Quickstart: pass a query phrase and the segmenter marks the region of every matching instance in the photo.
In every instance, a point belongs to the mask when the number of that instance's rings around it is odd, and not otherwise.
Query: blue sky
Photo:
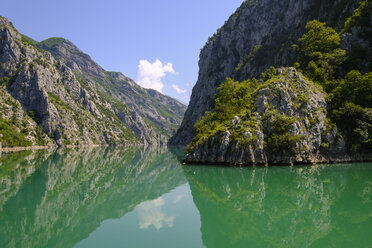
[[[146,0],[65,0],[61,1],[41,0],[0,0],[1,7],[0,14],[10,20],[20,32],[38,41],[51,37],[63,37],[70,40],[84,52],[88,54],[107,71],[119,71],[133,79],[143,86],[154,88],[183,102],[188,103],[192,88],[197,81],[199,52],[207,40],[241,4],[244,0],[158,0],[154,1]]]

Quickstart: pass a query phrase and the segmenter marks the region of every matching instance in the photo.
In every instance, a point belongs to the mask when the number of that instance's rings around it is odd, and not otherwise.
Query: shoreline
[[[14,152],[18,151],[35,150],[44,150],[55,149],[53,150],[68,148],[66,149],[81,148],[89,148],[106,147],[110,146],[119,147],[126,147],[141,146],[145,146],[141,144],[117,144],[113,145],[105,144],[85,144],[83,145],[72,145],[60,146],[56,145],[46,146],[40,146],[14,147],[0,147],[0,152]]]
[[[314,161],[305,161],[283,162],[268,162],[262,163],[264,162],[254,163],[241,163],[225,162],[195,161],[188,161],[185,159],[181,161],[182,165],[187,166],[206,166],[229,167],[234,167],[238,168],[247,167],[265,167],[278,166],[282,166],[286,167],[287,166],[294,167],[300,165],[309,166],[313,165],[330,164],[336,164],[359,163],[365,163],[372,162],[372,155],[368,155],[362,158],[353,158],[355,159],[349,157],[344,159],[334,159]]]
[[[0,152],[13,152],[17,151],[34,150],[41,150],[52,149],[56,149],[59,147],[57,146],[28,146],[26,147],[0,147]]]
[[[211,165],[227,167],[250,167],[261,166],[265,167],[274,166],[288,166],[305,165],[328,164],[349,163],[368,162],[372,162],[372,153],[366,152],[361,153],[346,154],[329,154],[311,158],[299,160],[294,157],[284,157],[262,161],[253,162],[249,161],[237,161],[239,160],[231,161],[220,161],[206,160],[188,159],[186,154],[185,160],[184,158],[181,164],[188,165]]]

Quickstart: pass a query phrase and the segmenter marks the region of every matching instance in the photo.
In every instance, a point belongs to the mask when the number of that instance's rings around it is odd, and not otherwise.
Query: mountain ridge
[[[0,117],[0,127],[5,127],[0,138],[3,147],[38,145],[52,145],[65,146],[69,145],[118,144],[165,144],[171,133],[175,131],[182,117],[185,106],[173,98],[142,88],[129,78],[118,72],[107,72],[71,42],[63,38],[53,38],[38,42],[26,36],[20,34],[6,18],[0,16],[0,63],[0,73],[1,89],[0,106],[2,113]],[[11,132],[5,128],[16,130]]]

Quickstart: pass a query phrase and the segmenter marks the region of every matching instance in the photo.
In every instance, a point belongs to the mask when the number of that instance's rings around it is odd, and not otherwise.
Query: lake
[[[230,247],[372,247],[372,163],[343,164],[285,167],[259,167],[237,168],[181,165],[179,161],[183,155],[181,151],[158,147],[138,148],[63,149],[56,151],[28,151],[0,154],[0,247],[64,247],[189,247],[225,248]]]

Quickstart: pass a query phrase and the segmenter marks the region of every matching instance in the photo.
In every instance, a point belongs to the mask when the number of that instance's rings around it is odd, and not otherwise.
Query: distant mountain
[[[110,72],[106,71],[68,40],[61,38],[52,38],[39,42],[19,33],[6,18],[0,17],[0,126],[0,143],[3,147],[10,146],[51,145],[56,144],[60,146],[75,145],[114,144],[164,144],[175,131],[181,122],[186,106],[176,100],[150,89],[142,88],[129,78],[118,72]]]

